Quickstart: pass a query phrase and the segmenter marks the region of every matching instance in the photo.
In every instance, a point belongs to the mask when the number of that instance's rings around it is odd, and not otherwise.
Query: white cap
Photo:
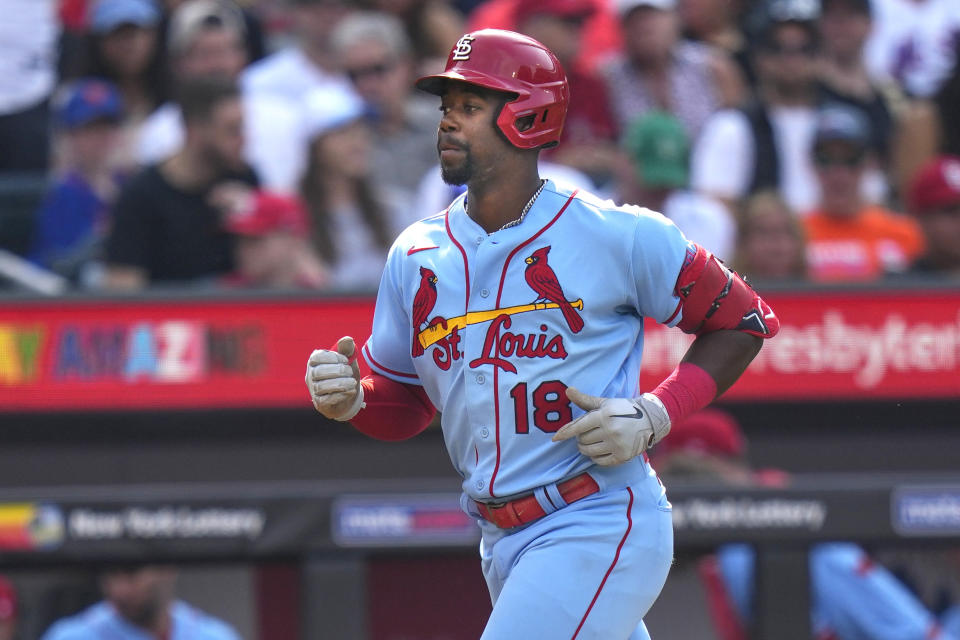
[[[237,6],[231,2],[220,0],[190,0],[181,6],[172,14],[168,30],[167,41],[168,49],[175,55],[179,55],[188,49],[193,43],[200,31],[210,25],[214,25],[235,32],[242,40],[245,36],[246,28],[242,14]]]
[[[365,113],[364,104],[361,98],[348,88],[334,84],[311,90],[304,100],[304,132],[307,139],[311,140],[331,130],[338,128],[362,117]]]
[[[647,7],[667,11],[673,11],[676,7],[676,0],[616,0],[616,6],[620,16],[625,16],[631,11],[636,8],[643,7]]]

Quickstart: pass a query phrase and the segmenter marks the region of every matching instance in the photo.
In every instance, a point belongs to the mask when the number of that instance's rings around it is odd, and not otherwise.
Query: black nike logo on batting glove
[[[635,414],[629,414],[611,415],[610,417],[630,418],[637,419],[643,419],[644,415],[640,409],[634,405],[635,409]]]

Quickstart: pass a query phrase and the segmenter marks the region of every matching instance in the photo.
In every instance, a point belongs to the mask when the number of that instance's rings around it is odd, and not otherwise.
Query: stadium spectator
[[[910,96],[925,98],[933,96],[956,64],[955,40],[960,32],[960,15],[955,0],[872,0],[875,27],[865,47],[866,63],[872,75],[877,78],[893,77]]]
[[[223,0],[239,10],[243,19],[243,40],[247,60],[252,63],[261,60],[266,54],[266,45],[262,25],[259,16],[248,8],[254,3],[242,0]],[[165,11],[165,19],[162,30],[166,37],[169,24],[169,19],[176,11],[190,0],[162,0]]]
[[[290,0],[292,12],[292,25],[295,32],[296,44],[285,48],[250,66],[241,77],[244,93],[272,95],[301,105],[306,95],[314,89],[336,86],[349,89],[349,83],[337,64],[331,45],[331,35],[338,23],[352,11],[351,5],[345,0]]]
[[[321,288],[328,285],[328,272],[309,243],[309,225],[306,213],[298,199],[264,192],[254,192],[228,211],[225,224],[228,231],[236,235],[234,261],[237,269],[227,280],[228,285],[238,287],[282,288]]]
[[[65,86],[55,100],[54,112],[55,124],[61,140],[61,174],[54,179],[36,216],[34,237],[29,257],[34,263],[58,273],[84,286],[97,286],[102,271],[101,264],[103,243],[109,224],[109,209],[119,192],[122,175],[116,168],[114,158],[119,142],[119,125],[123,117],[122,101],[118,91],[110,82],[98,79],[81,79]]]
[[[27,171],[45,171],[49,164],[48,99],[55,85],[55,58],[57,27],[54,0],[9,0],[3,4],[4,17],[0,22],[0,172]]]
[[[15,640],[18,614],[18,601],[16,592],[12,584],[5,578],[0,575],[0,640]]]
[[[739,24],[741,17],[745,12],[749,3],[744,0],[678,0],[678,10],[683,30],[683,36],[691,40],[714,46],[727,53],[735,62],[748,86],[754,86],[756,78],[750,57],[748,38]]]
[[[43,636],[41,640],[91,640],[95,639],[142,640],[157,638],[204,640],[240,640],[240,636],[226,623],[195,608],[175,597],[176,570],[172,567],[148,565],[110,567],[102,573],[100,582],[104,600],[75,615],[54,623]]]
[[[330,284],[333,288],[374,290],[379,283],[388,250],[397,234],[415,220],[409,209],[398,207],[396,201],[378,183],[371,169],[372,131],[364,118],[364,104],[354,93],[330,89],[315,91],[307,98],[305,112],[305,132],[310,142],[308,164],[301,183],[301,195],[307,207],[310,220],[312,245],[331,270]]]
[[[238,79],[248,60],[244,42],[245,29],[242,12],[229,0],[188,0],[180,4],[171,16],[167,30],[167,46],[170,73],[175,84],[211,76]],[[299,131],[299,112],[289,102],[270,95],[246,92],[243,97],[245,133],[245,156],[265,185],[274,190],[293,192],[304,163],[303,139]],[[139,132],[137,159],[142,166],[166,160],[183,145],[184,132],[180,110],[174,102],[167,102],[155,111],[144,123]]]
[[[652,110],[663,110],[674,114],[683,124],[691,140],[696,140],[709,116],[720,108],[739,106],[744,100],[744,85],[737,69],[725,54],[708,46],[680,39],[679,23],[674,0],[618,0],[625,52],[604,66],[603,71],[618,132],[624,132],[635,119]]]
[[[960,281],[960,156],[938,156],[923,167],[914,179],[909,195],[910,210],[919,222],[926,239],[926,251],[911,268],[913,273],[938,276]]]
[[[960,35],[957,36],[955,45],[957,61],[951,73],[932,100],[916,100],[912,102],[901,125],[901,137],[905,143],[898,146],[899,153],[896,161],[899,192],[904,194],[909,192],[911,181],[921,167],[935,156],[941,154],[960,156],[960,120],[957,116],[960,111]]]
[[[806,278],[805,235],[802,222],[774,190],[760,191],[747,198],[743,205],[739,218],[737,253],[734,265],[737,271],[752,280],[801,280]]]
[[[124,101],[127,123],[138,124],[162,102],[166,88],[163,78],[163,64],[158,32],[161,14],[152,0],[99,0],[90,6],[86,47],[83,54],[64,60],[63,76],[69,79],[79,77],[99,77],[112,81],[119,89]]]
[[[366,104],[370,123],[374,129],[373,152],[370,159],[372,172],[396,200],[397,206],[408,209],[414,206],[413,199],[422,175],[436,163],[436,135],[438,115],[434,101],[421,92],[411,93],[414,68],[411,47],[402,23],[392,15],[370,12],[359,12],[344,19],[332,34],[333,46],[341,66]]]
[[[808,554],[811,589],[811,627],[816,638],[840,640],[957,640],[941,628],[935,616],[887,569],[874,561],[862,548],[850,542],[829,542],[815,545]],[[780,470],[752,470],[747,459],[747,442],[735,418],[721,409],[705,409],[673,426],[669,437],[651,450],[652,463],[667,485],[678,479],[695,479],[712,484],[720,483],[731,486],[782,486],[789,483],[790,477]],[[749,545],[727,543],[701,561],[701,574],[711,595],[711,614],[718,627],[724,630],[724,640],[746,640],[753,617],[754,569],[756,554]],[[708,579],[718,575],[720,580]]]
[[[218,192],[240,185],[257,186],[256,174],[243,161],[243,114],[239,91],[235,83],[222,79],[209,79],[184,83],[179,92],[179,102],[185,125],[185,141],[181,150],[165,162],[146,168],[125,186],[113,211],[114,225],[108,238],[106,256],[108,265],[105,285],[114,290],[135,290],[151,284],[210,280],[230,272],[233,268],[232,239],[222,226]]]
[[[885,273],[904,272],[924,249],[923,236],[915,221],[866,202],[861,193],[861,181],[871,159],[869,123],[860,111],[841,105],[825,106],[818,114],[812,155],[821,189],[820,204],[804,219],[807,237],[807,260],[810,278],[817,281],[851,281],[877,279]]]
[[[407,36],[412,45],[418,75],[436,72],[443,69],[449,49],[464,32],[462,16],[445,0],[368,0],[369,7],[374,10],[395,16],[404,24]]]
[[[691,166],[691,183],[694,189],[710,194],[734,206],[739,199],[762,189],[777,189],[794,211],[808,211],[817,201],[817,185],[809,153],[815,125],[816,101],[815,75],[818,40],[816,21],[818,17],[817,3],[799,0],[771,3],[769,22],[763,30],[754,57],[758,78],[757,97],[741,110],[725,110],[714,114],[706,124],[700,138],[695,140]]]
[[[634,162],[635,171],[632,189],[625,193],[623,199],[660,212],[672,220],[690,240],[709,250],[723,260],[732,260],[736,241],[736,225],[728,209],[721,203],[709,197],[687,189],[688,182],[689,142],[682,124],[669,113],[654,111],[636,120],[626,134],[625,144]]]
[[[600,188],[611,186],[613,179],[629,168],[629,163],[617,145],[617,136],[605,84],[598,74],[577,63],[582,49],[581,45],[584,25],[597,11],[595,0],[518,0],[515,13],[518,29],[542,43],[555,53],[566,71],[571,90],[570,102],[559,147],[544,150],[543,157],[554,162],[574,167],[590,176]]]
[[[585,71],[594,70],[612,56],[622,50],[622,38],[615,3],[609,0],[591,0],[595,11],[584,21],[580,50],[575,62],[576,66]],[[467,29],[471,31],[483,28],[495,28],[513,30],[518,30],[518,11],[528,0],[486,0],[469,13]]]
[[[870,0],[823,0],[820,27],[822,38],[821,57],[819,63],[819,81],[820,101],[824,103],[842,103],[861,110],[871,124],[871,146],[884,170],[890,166],[891,144],[895,137],[895,115],[905,108],[905,95],[892,79],[874,79],[867,70],[862,52],[873,25],[871,15]],[[886,182],[872,186],[874,201],[881,201],[886,191]]]

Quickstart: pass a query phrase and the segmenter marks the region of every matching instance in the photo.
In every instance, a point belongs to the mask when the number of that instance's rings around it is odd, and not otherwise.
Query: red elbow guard
[[[763,338],[772,338],[779,330],[779,321],[769,305],[737,273],[723,265],[714,255],[698,245],[693,245],[697,251],[690,250],[678,277],[675,292],[681,299],[682,319],[678,325],[684,332],[698,335],[724,329],[737,330]]]

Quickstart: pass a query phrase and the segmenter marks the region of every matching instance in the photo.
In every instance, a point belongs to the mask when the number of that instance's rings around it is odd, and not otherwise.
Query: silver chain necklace
[[[542,191],[546,183],[546,179],[541,179],[539,187],[523,208],[518,218],[505,224],[495,231],[499,231],[519,225],[523,220]],[[468,203],[466,199],[464,201],[464,209],[468,214]]]

